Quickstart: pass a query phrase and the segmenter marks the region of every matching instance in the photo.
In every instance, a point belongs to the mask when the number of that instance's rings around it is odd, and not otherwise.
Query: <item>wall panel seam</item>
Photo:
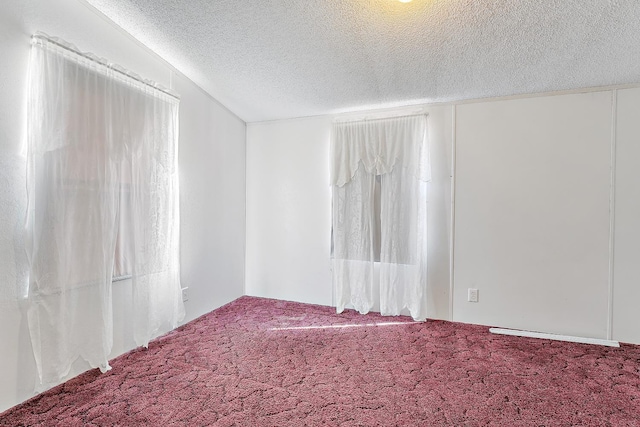
[[[617,95],[618,89],[612,90],[611,114],[610,169],[610,198],[609,217],[610,221],[609,228],[609,263],[608,298],[607,338],[611,340],[613,336],[613,324],[614,306],[613,302],[614,296],[614,276],[615,254],[615,202],[616,180],[616,167],[617,113]]]
[[[452,107],[452,128],[451,169],[450,175],[451,183],[451,200],[450,237],[450,272],[449,295],[449,320],[453,322],[454,290],[455,286],[454,281],[455,243],[455,206],[456,184],[456,144],[457,108],[455,104]]]

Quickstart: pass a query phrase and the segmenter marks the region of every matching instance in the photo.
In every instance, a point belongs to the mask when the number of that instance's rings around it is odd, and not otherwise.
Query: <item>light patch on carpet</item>
[[[381,322],[379,323],[355,324],[322,325],[304,326],[288,327],[272,328],[268,329],[271,331],[290,330],[303,330],[326,329],[356,328],[369,327],[389,326],[406,325],[415,324],[423,322]]]

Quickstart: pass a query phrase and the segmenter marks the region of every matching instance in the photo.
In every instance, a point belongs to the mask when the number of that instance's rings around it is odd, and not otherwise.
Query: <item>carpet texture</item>
[[[363,316],[350,311],[337,316],[332,308],[247,297],[243,297],[152,342],[148,350],[138,349],[113,360],[112,370],[104,375],[92,370],[0,415],[1,426],[269,426],[640,426],[640,346],[623,345],[620,349],[524,338],[491,335],[485,327],[438,321],[415,323],[404,317],[389,318],[373,314]]]

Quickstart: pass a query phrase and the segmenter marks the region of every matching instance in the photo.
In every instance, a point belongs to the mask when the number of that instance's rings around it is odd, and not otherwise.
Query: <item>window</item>
[[[333,197],[332,244],[333,251],[332,272],[338,312],[342,311],[347,304],[351,304],[362,313],[368,312],[374,304],[374,299],[379,299],[382,314],[397,315],[406,307],[415,319],[425,319],[426,312],[426,183],[429,179],[429,161],[426,143],[426,116],[409,116],[397,118],[334,124],[332,135],[332,193]],[[380,295],[373,295],[374,262],[379,262]]]
[[[179,278],[179,226],[177,153],[178,131],[178,97],[90,54],[85,54],[61,40],[38,34],[32,38],[28,108],[27,243],[29,263],[28,320],[41,386],[56,383],[68,372],[72,362],[81,355],[91,366],[109,370],[107,357],[111,351],[113,326],[111,293],[112,277],[130,274],[132,279],[134,316],[131,320],[135,342],[145,346],[161,326],[175,327],[184,315]]]

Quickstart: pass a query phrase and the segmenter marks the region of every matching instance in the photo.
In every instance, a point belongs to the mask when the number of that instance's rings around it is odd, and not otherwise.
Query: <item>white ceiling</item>
[[[245,121],[249,122],[334,113],[359,109],[530,93],[627,83],[640,83],[640,0],[415,0],[407,5],[393,0],[86,0],[190,78]]]

